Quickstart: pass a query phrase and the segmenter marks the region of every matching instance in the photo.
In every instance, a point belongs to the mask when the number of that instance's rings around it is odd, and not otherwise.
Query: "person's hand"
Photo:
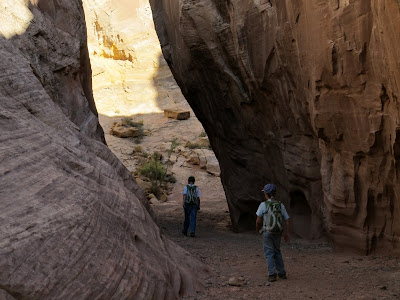
[[[199,207],[198,205],[197,210],[200,210],[200,206]]]
[[[290,240],[290,236],[288,232],[284,235],[284,238],[285,242],[289,242]]]

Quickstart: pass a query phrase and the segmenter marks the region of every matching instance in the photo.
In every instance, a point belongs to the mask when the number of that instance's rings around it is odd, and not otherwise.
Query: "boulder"
[[[166,193],[162,193],[159,198],[159,201],[162,202],[166,202],[168,199],[168,197]]]
[[[200,160],[198,155],[196,151],[193,151],[189,156],[186,161],[188,163],[194,165],[200,165]]]
[[[215,176],[220,176],[220,172],[221,174],[219,163],[213,152],[212,155],[209,155],[205,158],[207,158],[207,162],[206,167],[207,172]]]
[[[160,202],[157,198],[153,197],[149,200],[149,202],[152,206],[153,205],[159,204]]]
[[[191,153],[186,161],[186,162],[191,164],[194,165],[198,165],[202,168],[207,170],[207,172],[213,175],[218,176],[220,175],[220,168],[219,163],[213,151],[212,150],[204,149],[196,149],[191,152]]]
[[[126,138],[137,137],[138,135],[138,129],[134,127],[116,126],[114,126],[111,130],[111,134],[120,138]]]
[[[247,284],[244,278],[242,277],[231,277],[230,279],[229,277],[228,284],[231,286],[245,286]]]
[[[149,200],[153,198],[158,198],[152,193],[147,195],[147,199],[149,199]]]
[[[177,110],[165,109],[164,112],[164,116],[168,118],[176,119],[177,120],[185,120],[190,118],[190,111]]]

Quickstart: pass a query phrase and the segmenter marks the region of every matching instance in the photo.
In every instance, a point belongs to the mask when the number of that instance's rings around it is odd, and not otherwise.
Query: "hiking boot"
[[[278,275],[280,279],[287,279],[287,278],[286,274],[280,274]]]
[[[182,231],[182,234],[185,236],[187,236],[187,232]]]
[[[195,233],[191,232],[190,235],[190,237],[195,237]]]
[[[270,282],[274,282],[278,279],[276,279],[276,275],[269,275],[268,277],[268,281]]]

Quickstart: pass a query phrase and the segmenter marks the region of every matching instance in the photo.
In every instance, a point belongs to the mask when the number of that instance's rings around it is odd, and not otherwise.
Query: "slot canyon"
[[[2,0],[0,7],[0,300],[37,299],[264,299],[276,295],[275,299],[398,299],[400,272],[400,127],[399,123],[400,67],[400,2],[395,0],[19,0]],[[255,231],[256,209],[263,200],[262,187],[270,181],[277,186],[278,196],[291,216],[292,242],[282,246],[289,279],[272,284],[266,283],[266,266],[260,237]],[[189,175],[195,175],[202,192],[202,207],[199,213],[197,238],[182,237],[182,191]],[[156,153],[173,179],[156,197],[139,169]],[[124,119],[144,127],[142,141],[120,138],[112,134],[112,128]],[[162,112],[171,108],[191,113],[189,118],[181,121],[168,118]]]

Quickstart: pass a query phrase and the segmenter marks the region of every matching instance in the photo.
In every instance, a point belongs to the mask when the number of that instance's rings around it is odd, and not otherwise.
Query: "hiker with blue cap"
[[[268,281],[272,282],[276,281],[277,276],[282,279],[287,279],[286,273],[280,248],[282,235],[284,231],[286,222],[286,229],[284,238],[287,243],[290,239],[289,230],[289,216],[284,205],[279,201],[275,199],[276,192],[276,188],[274,184],[267,184],[262,191],[264,193],[266,200],[260,204],[256,213],[257,217],[256,224],[256,230],[263,234],[263,244],[264,254],[267,261],[268,271]]]

